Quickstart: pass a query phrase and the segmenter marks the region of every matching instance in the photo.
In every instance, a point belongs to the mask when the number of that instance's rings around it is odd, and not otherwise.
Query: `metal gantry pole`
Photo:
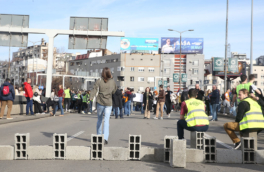
[[[180,65],[179,78],[179,92],[181,89],[181,34],[183,33],[180,33]]]
[[[251,39],[250,54],[250,74],[254,73],[253,72],[253,68],[252,70],[253,66],[253,0],[251,2]]]
[[[228,39],[228,10],[229,0],[227,0],[227,4],[226,15],[226,33],[225,48],[225,68],[224,83],[224,93],[227,89],[227,53]]]

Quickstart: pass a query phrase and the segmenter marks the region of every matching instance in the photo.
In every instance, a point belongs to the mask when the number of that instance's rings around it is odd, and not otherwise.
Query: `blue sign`
[[[181,53],[184,54],[203,54],[203,38],[182,38],[181,41]],[[162,37],[161,40],[161,53],[165,53],[178,54],[180,53],[180,38],[164,37]]]
[[[123,37],[125,38],[121,38],[120,47],[121,51],[126,51],[127,53],[132,52],[133,52],[140,51],[138,52],[145,51],[143,52],[148,51],[148,53],[157,53],[158,55],[159,43],[159,39],[157,38],[133,38]]]

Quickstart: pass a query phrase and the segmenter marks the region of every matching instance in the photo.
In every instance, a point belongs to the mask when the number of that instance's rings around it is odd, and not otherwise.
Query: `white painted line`
[[[82,134],[83,133],[85,132],[83,131],[81,131],[71,136],[67,139],[68,142],[78,136]]]
[[[226,144],[221,141],[216,139],[216,142],[221,145],[229,149],[233,149],[234,148]],[[205,136],[209,137],[213,137],[209,135],[205,133]]]

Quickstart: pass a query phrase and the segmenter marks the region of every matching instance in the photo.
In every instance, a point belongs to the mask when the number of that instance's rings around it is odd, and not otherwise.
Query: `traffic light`
[[[171,78],[167,78],[167,83],[169,83],[170,79]]]

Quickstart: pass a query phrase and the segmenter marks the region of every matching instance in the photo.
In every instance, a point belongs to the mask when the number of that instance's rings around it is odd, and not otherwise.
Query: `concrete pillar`
[[[170,162],[170,166],[175,168],[176,167],[180,167],[185,168],[186,166],[186,140],[184,140],[172,139],[171,141],[171,145]]]

